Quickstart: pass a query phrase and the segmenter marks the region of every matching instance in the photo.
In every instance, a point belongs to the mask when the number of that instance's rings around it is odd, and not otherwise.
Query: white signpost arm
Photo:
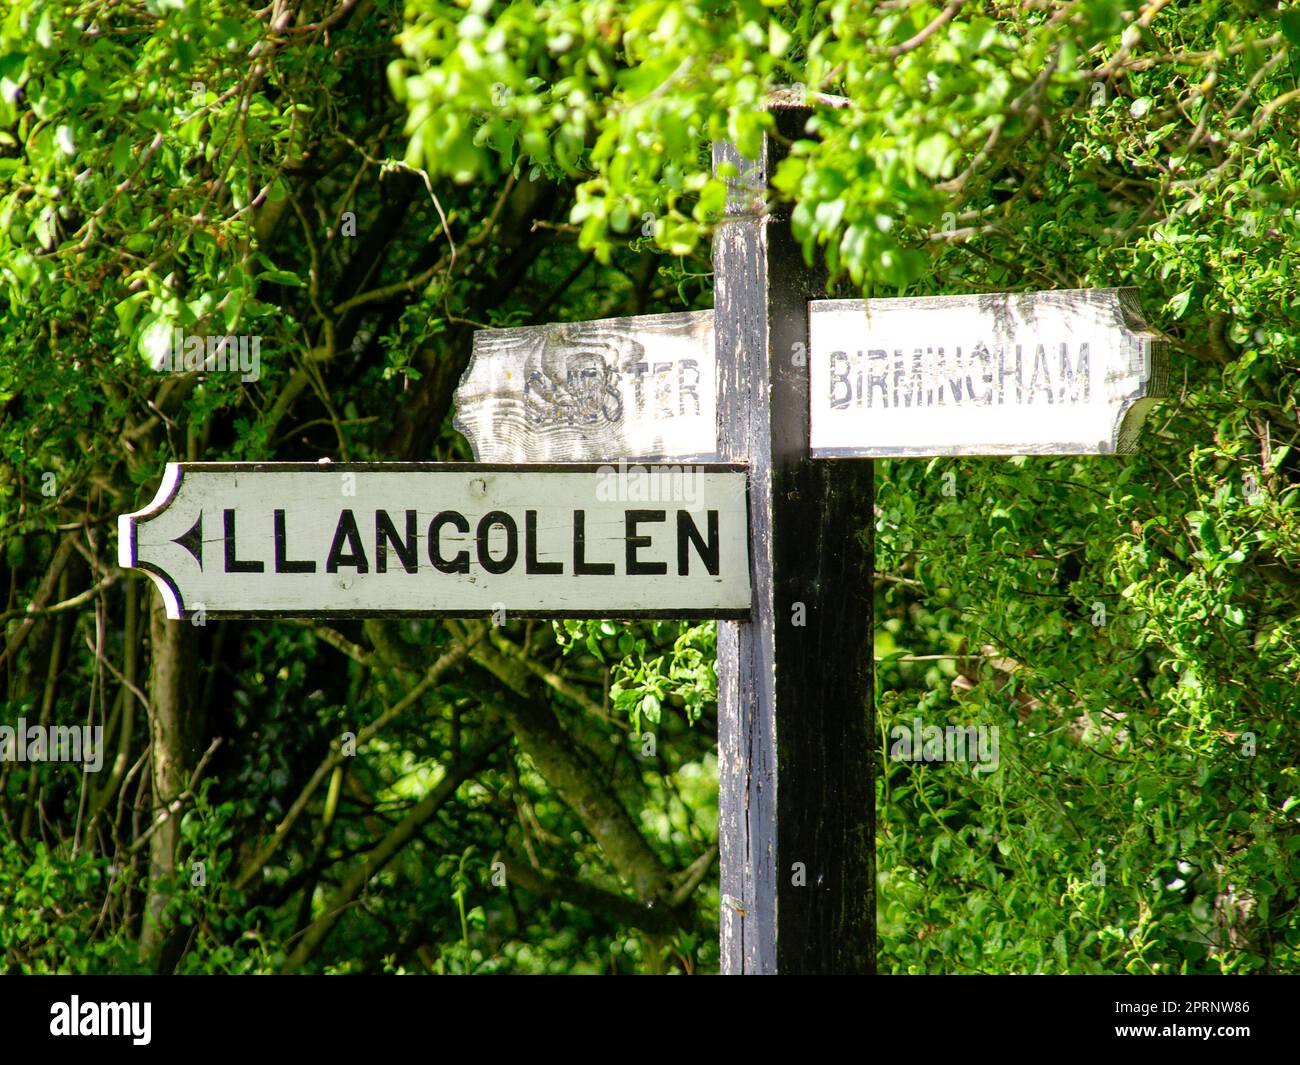
[[[156,499],[141,511],[119,517],[119,564],[146,570],[159,587],[170,618],[513,616],[518,617],[747,617],[750,603],[745,472],[741,466],[643,466],[440,464],[170,463]]]
[[[1167,340],[1147,326],[1135,288],[1114,288],[849,300],[814,300],[810,305],[811,452],[816,457],[921,457],[950,455],[1108,454],[1132,451],[1147,410],[1167,389]]]

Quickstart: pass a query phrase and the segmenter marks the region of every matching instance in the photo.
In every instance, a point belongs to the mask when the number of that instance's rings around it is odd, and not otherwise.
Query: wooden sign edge
[[[1172,343],[1167,336],[1149,324],[1141,305],[1140,292],[1135,286],[1114,288],[1121,325],[1138,346],[1144,361],[1144,372],[1135,391],[1127,395],[1112,428],[1111,443],[1114,454],[1130,454],[1135,452],[1141,426],[1159,399],[1168,397],[1169,356]]]
[[[164,602],[166,617],[175,620],[187,619],[179,589],[166,573],[152,564],[139,560],[137,532],[139,525],[155,517],[168,507],[178,492],[183,478],[182,462],[169,461],[165,464],[163,477],[153,499],[140,510],[118,516],[118,564],[123,570],[138,569],[146,573],[156,586]]]
[[[337,473],[342,472],[506,472],[595,473],[620,470],[619,463],[561,463],[353,462],[337,463],[297,462],[184,462],[168,461],[156,496],[142,509],[118,516],[118,564],[121,569],[140,569],[153,581],[163,598],[168,620],[187,621],[199,615],[196,611],[186,609],[180,590],[165,571],[138,558],[137,528],[162,513],[177,496],[186,471],[303,472]],[[273,610],[245,611],[203,610],[203,618],[215,620],[317,619],[430,618],[473,618],[493,616],[491,607],[480,610],[315,610],[308,616],[299,611]],[[751,604],[745,608],[716,608],[704,613],[689,609],[639,610],[507,610],[508,616],[526,619],[704,619],[747,620],[752,616],[753,574],[749,573]],[[745,555],[747,568],[753,564],[749,544],[749,509],[752,490],[748,462],[625,462],[623,468],[706,466],[705,472],[745,473]]]
[[[1074,441],[1053,446],[985,445],[977,449],[925,447],[820,448],[812,446],[812,416],[811,393],[808,444],[810,458],[827,461],[881,458],[1060,456],[1128,455],[1136,453],[1140,428],[1158,401],[1168,397],[1169,354],[1172,342],[1165,334],[1149,325],[1141,305],[1141,292],[1135,285],[1097,288],[1047,289],[1016,293],[972,293],[863,299],[809,300],[809,354],[812,350],[811,335],[812,315],[817,311],[836,311],[862,304],[917,304],[968,299],[981,296],[1027,297],[1042,294],[1067,294],[1084,293],[1113,297],[1112,309],[1117,313],[1118,324],[1128,338],[1137,344],[1144,359],[1145,371],[1135,391],[1123,396],[1106,446]]]

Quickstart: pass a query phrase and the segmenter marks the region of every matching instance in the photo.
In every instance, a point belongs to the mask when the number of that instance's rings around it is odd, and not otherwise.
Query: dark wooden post
[[[870,460],[814,461],[809,458],[808,299],[825,297],[822,278],[807,269],[790,232],[788,212],[763,216],[760,196],[783,147],[770,137],[759,160],[745,160],[727,143],[714,144],[714,166],[729,162],[739,169],[714,244],[719,436],[722,459],[750,462],[751,567],[755,603],[751,621],[718,623],[721,916],[721,962],[723,973],[868,973],[874,971],[875,943],[871,565],[873,478]],[[803,137],[806,109],[774,106],[781,139]]]

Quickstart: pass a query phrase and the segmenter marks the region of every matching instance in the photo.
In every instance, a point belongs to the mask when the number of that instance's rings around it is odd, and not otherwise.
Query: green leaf
[[[1300,9],[1293,7],[1280,13],[1281,32],[1292,45],[1300,46]]]
[[[257,276],[257,280],[266,280],[276,284],[301,287],[305,285],[303,279],[296,274],[289,271],[277,268],[272,268],[261,272]]]
[[[947,133],[937,132],[923,139],[916,145],[916,166],[929,178],[946,178],[953,174],[956,144]]]

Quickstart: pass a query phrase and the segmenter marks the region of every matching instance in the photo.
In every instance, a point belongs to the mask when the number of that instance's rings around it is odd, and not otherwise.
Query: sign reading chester
[[[146,509],[119,517],[120,564],[145,569],[159,586],[170,618],[290,616],[473,616],[504,612],[518,616],[748,616],[750,601],[746,472],[744,466],[606,466],[518,467],[472,464],[169,463],[157,496]]]
[[[716,377],[712,310],[475,331],[473,358],[457,392],[456,427],[466,436],[479,462],[600,462],[620,459],[708,461],[717,457]]]
[[[1098,289],[893,299],[813,301],[809,304],[811,452],[814,457],[931,456],[969,454],[1101,454],[1133,450],[1139,427],[1155,397],[1164,393],[1167,342],[1146,327],[1135,289]]]

